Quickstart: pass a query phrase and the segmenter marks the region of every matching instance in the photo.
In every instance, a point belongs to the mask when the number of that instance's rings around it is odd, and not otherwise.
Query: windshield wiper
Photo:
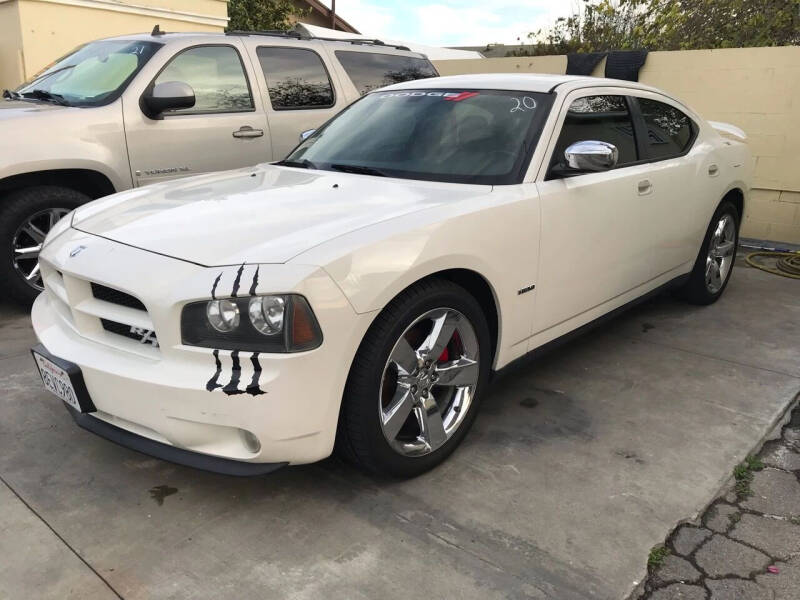
[[[335,170],[349,173],[369,175],[383,177],[387,176],[385,173],[376,168],[365,166],[341,164],[331,164],[330,167]]]
[[[7,99],[14,100],[18,100],[22,98],[22,96],[17,92],[12,90],[6,89],[3,92],[2,96]]]
[[[69,103],[62,95],[54,93],[41,89],[35,89],[28,92],[23,92],[20,96],[42,100],[64,106],[69,106]]]
[[[300,168],[313,169],[319,169],[316,165],[307,159],[303,159],[299,161],[282,160],[275,163],[276,165],[283,166]]]

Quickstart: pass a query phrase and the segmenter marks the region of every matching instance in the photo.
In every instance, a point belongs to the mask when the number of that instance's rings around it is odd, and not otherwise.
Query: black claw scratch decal
[[[253,374],[250,382],[244,390],[239,389],[241,375],[240,350],[233,350],[230,355],[232,364],[230,381],[223,386],[219,381],[222,374],[222,364],[219,354],[219,349],[214,349],[212,353],[214,357],[216,370],[212,377],[206,384],[206,389],[210,392],[221,388],[226,395],[235,395],[247,393],[252,396],[262,395],[268,393],[260,388],[260,378],[263,371],[259,361],[259,352],[253,352],[250,358],[253,368]],[[238,270],[232,286],[231,297],[237,297],[246,263],[242,263]],[[259,278],[259,268],[258,264],[253,275],[249,291],[249,296],[255,296]],[[216,300],[216,290],[224,272],[220,272],[212,284],[211,297]]]
[[[258,282],[259,271],[259,267],[258,265],[254,274],[249,292],[250,297],[251,296],[255,296],[256,294],[256,289]]]
[[[220,272],[214,281],[212,287],[211,292],[211,296],[212,300],[216,300],[216,290],[222,276],[222,272]]]
[[[246,389],[246,393],[254,396],[267,393],[260,388],[259,381],[262,370],[258,358],[259,352],[254,352],[251,359],[254,371],[251,382]]]
[[[233,285],[232,293],[231,296],[235,298],[237,295],[240,286],[241,278],[244,268],[245,264],[243,263],[239,268],[235,279]]]
[[[221,362],[219,356],[219,350],[214,348],[213,354],[215,361],[216,366],[216,370],[212,378],[208,381],[206,385],[206,389],[210,392],[217,388],[221,388],[223,386],[218,383],[219,378],[221,374],[222,368]]]
[[[244,393],[243,391],[238,389],[241,373],[241,368],[239,358],[239,350],[234,350],[231,354],[232,363],[231,378],[230,382],[221,390],[227,395],[235,395]]]

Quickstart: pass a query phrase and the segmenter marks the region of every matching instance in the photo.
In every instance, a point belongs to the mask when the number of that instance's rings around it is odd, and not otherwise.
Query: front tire
[[[463,439],[475,418],[481,392],[487,383],[491,359],[491,342],[486,318],[478,302],[463,288],[449,281],[435,279],[415,284],[392,301],[376,319],[365,336],[353,362],[344,393],[337,437],[337,449],[349,459],[370,472],[398,477],[414,477],[432,468],[447,458]]]
[[[55,186],[37,186],[12,192],[5,197],[0,205],[0,243],[3,249],[0,253],[0,281],[11,298],[21,303],[30,304],[43,289],[38,263],[38,258],[45,236],[58,220],[80,205],[90,201],[89,197],[72,189]]]
[[[735,206],[730,201],[723,201],[716,210],[707,230],[701,249],[687,283],[682,290],[684,298],[691,303],[699,305],[706,305],[716,302],[724,291],[732,274],[738,243],[740,216]]]

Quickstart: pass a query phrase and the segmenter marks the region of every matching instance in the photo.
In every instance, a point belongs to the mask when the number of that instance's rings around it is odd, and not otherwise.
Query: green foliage
[[[664,546],[655,546],[650,552],[648,558],[647,564],[649,568],[653,569],[661,566],[666,558],[670,554],[670,550]]]
[[[652,50],[674,50],[791,45],[800,44],[800,0],[583,0],[582,6],[569,17],[558,19],[550,28],[529,33],[530,45],[509,54],[520,56],[646,48]]]
[[[291,0],[229,0],[228,9],[229,22],[227,30],[231,31],[238,30],[246,31],[265,30],[285,30],[291,27],[290,17],[300,18],[306,15],[308,11],[297,8]]]
[[[748,456],[744,461],[735,467],[733,473],[735,481],[735,491],[739,499],[743,499],[749,497],[752,493],[750,485],[754,477],[753,473],[764,468],[764,464],[755,456]]]

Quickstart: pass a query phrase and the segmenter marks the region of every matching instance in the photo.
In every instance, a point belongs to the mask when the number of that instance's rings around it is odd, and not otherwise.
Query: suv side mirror
[[[573,171],[588,172],[596,172],[608,170],[612,168],[617,164],[618,158],[618,149],[612,144],[606,142],[593,140],[574,142],[565,150],[564,155],[568,169]]]
[[[157,83],[151,90],[142,96],[141,107],[144,113],[149,117],[153,119],[158,119],[163,118],[161,114],[168,110],[191,108],[195,105],[195,95],[193,89],[186,83],[175,81]]]
[[[303,131],[299,135],[299,141],[302,142],[315,133],[316,129],[311,129]]]

